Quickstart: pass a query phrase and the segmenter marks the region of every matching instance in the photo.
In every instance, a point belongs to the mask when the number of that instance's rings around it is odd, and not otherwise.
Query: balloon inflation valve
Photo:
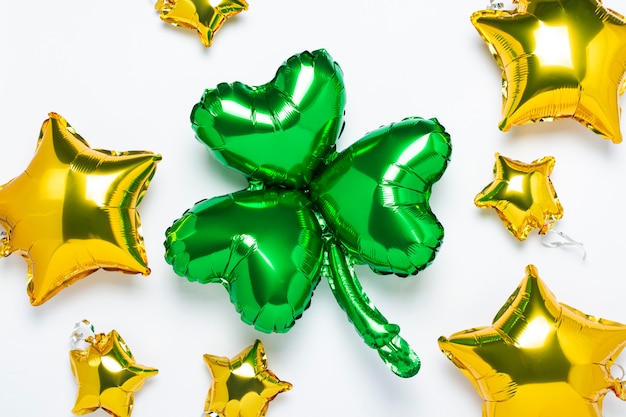
[[[490,0],[490,4],[487,7],[487,9],[494,10],[516,10],[518,1],[516,0],[510,0],[506,1],[498,0]]]
[[[0,257],[8,257],[11,253],[11,249],[9,239],[7,232],[3,230],[3,231],[0,232]]]
[[[86,350],[91,346],[93,341],[95,337],[95,333],[93,325],[87,320],[83,320],[75,324],[74,328],[70,337],[70,341],[72,350]]]
[[[621,374],[620,376],[613,379],[612,388],[618,398],[626,401],[626,384],[623,380],[626,373],[623,366],[619,364],[613,364],[611,368],[616,368],[620,370]]]

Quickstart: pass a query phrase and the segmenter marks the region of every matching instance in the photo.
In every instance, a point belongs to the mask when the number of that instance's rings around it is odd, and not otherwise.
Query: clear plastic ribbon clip
[[[490,0],[490,4],[487,7],[487,9],[496,10],[516,10],[518,2],[518,0],[510,0],[506,1],[500,0]]]
[[[626,384],[623,380],[626,373],[623,367],[619,364],[613,364],[612,368],[613,367],[618,368],[621,372],[621,376],[614,378],[612,382],[612,388],[616,396],[622,400],[626,401]]]
[[[579,247],[584,252],[582,257],[583,261],[586,260],[587,253],[582,243],[576,240],[564,233],[559,231],[553,230],[549,230],[548,232],[542,235],[541,243],[545,246],[550,248],[563,247]],[[550,235],[557,235],[560,240],[550,239]]]

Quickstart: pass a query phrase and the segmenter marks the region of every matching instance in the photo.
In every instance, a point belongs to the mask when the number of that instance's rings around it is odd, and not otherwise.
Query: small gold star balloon
[[[129,417],[132,413],[134,401],[134,394],[142,388],[145,380],[156,375],[159,370],[137,364],[131,352],[117,331],[113,330],[108,334],[99,333],[82,340],[82,333],[75,330],[73,338],[76,344],[87,343],[88,347],[84,349],[74,349],[70,351],[70,359],[72,371],[78,384],[78,391],[75,405],[72,411],[75,415],[82,415],[94,412],[100,408],[115,417]],[[77,328],[90,326],[88,321],[77,324]]]
[[[267,363],[264,347],[261,341],[257,340],[253,344],[231,359],[207,354],[204,355],[204,361],[208,366],[213,379],[207,397],[204,411],[206,415],[216,415],[222,417],[258,417],[265,416],[269,403],[277,395],[292,388],[292,384],[280,380],[271,370],[267,369]]]
[[[491,326],[474,328],[452,334],[449,338],[440,337],[438,343],[442,351],[472,383],[483,400],[483,417],[602,417],[602,402],[607,392],[612,391],[622,400],[626,399],[624,383],[611,375],[611,366],[626,344],[626,325],[589,315],[559,302],[541,280],[534,265],[527,265],[526,276],[495,317]]]
[[[20,254],[28,263],[28,278],[27,291],[32,305],[41,305],[64,288],[100,269],[149,275],[139,215],[136,208],[146,191],[161,156],[150,152],[137,151],[119,152],[90,148],[87,142],[59,114],[51,113],[43,124],[34,157],[23,173],[0,187],[0,223],[6,230],[0,255]]]
[[[548,232],[557,220],[563,217],[563,209],[549,177],[555,164],[555,159],[551,156],[546,156],[534,161],[529,164],[508,158],[496,153],[496,160],[494,168],[494,180],[475,196],[474,202],[478,208],[494,208],[508,230],[519,240],[525,240],[532,229],[538,228],[540,235]]]
[[[246,0],[156,0],[155,9],[159,11],[162,20],[173,25],[185,28],[197,30],[199,36],[204,46],[207,47],[211,46],[214,35],[221,27],[227,19],[249,8]]]
[[[513,0],[517,5],[517,10],[480,10],[471,15],[471,21],[491,51],[502,71],[503,119],[499,126],[502,131],[508,131],[513,126],[556,119],[573,118],[599,135],[616,143],[621,142],[619,97],[626,90],[626,21],[623,16],[603,6],[600,0]]]

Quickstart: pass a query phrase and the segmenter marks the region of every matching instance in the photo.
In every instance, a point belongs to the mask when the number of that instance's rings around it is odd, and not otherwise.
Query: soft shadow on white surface
[[[193,32],[165,25],[147,1],[107,5],[91,1],[73,0],[61,2],[11,2],[4,5],[5,20],[0,28],[0,108],[1,184],[22,173],[32,157],[41,124],[50,111],[60,112],[94,148],[150,150],[164,155],[139,210],[152,274],[146,278],[100,271],[74,284],[40,307],[30,307],[26,293],[26,264],[16,255],[0,261],[0,416],[70,416],[76,393],[68,357],[70,331],[77,320],[89,319],[100,333],[118,329],[139,363],[161,370],[136,395],[133,416],[200,416],[211,378],[201,358],[204,353],[233,357],[259,337],[265,345],[270,369],[295,387],[270,403],[267,417],[296,416],[430,415],[480,417],[482,403],[468,380],[438,351],[437,338],[468,328],[487,325],[523,277],[525,265],[532,263],[559,300],[591,314],[626,323],[623,295],[626,289],[623,196],[626,165],[625,145],[613,145],[571,120],[514,128],[504,134],[496,128],[501,118],[500,71],[468,19],[473,11],[483,8],[486,2],[343,1],[296,2],[287,0],[251,1],[249,10],[224,25],[207,51]],[[413,278],[379,277],[362,267],[357,271],[370,298],[391,321],[396,323],[423,361],[420,373],[407,381],[394,376],[356,334],[324,281],[319,284],[310,307],[289,334],[262,334],[241,322],[224,289],[217,284],[201,285],[177,276],[163,258],[164,229],[197,201],[241,189],[247,184],[238,174],[223,168],[195,138],[189,122],[190,110],[205,89],[234,80],[257,86],[270,80],[281,63],[296,52],[325,47],[343,69],[347,95],[346,126],[337,146],[342,149],[377,127],[409,116],[436,117],[452,136],[452,160],[441,181],[434,186],[431,204],[446,233],[441,251],[431,266]],[[521,243],[508,233],[495,213],[475,208],[472,198],[491,180],[495,152],[528,162],[548,154],[557,158],[552,180],[566,212],[555,227],[583,242],[589,257],[583,262],[577,250],[544,248],[536,235]],[[617,416],[626,409],[626,404],[608,399],[604,416]]]

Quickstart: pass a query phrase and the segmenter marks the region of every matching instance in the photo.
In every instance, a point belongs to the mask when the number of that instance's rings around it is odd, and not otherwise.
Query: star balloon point
[[[526,276],[496,315],[491,326],[478,327],[454,333],[449,337],[440,337],[438,343],[441,350],[472,383],[483,400],[483,417],[538,417],[543,416],[602,417],[602,400],[610,390],[624,400],[624,386],[620,379],[611,376],[611,367],[626,344],[626,325],[586,314],[558,301],[540,278],[534,265],[527,265]]]
[[[290,382],[281,381],[272,371],[267,368],[267,361],[264,346],[260,340],[256,340],[253,344],[231,359],[224,357],[207,354],[203,356],[205,362],[209,369],[213,379],[207,397],[204,412],[208,415],[218,415],[222,417],[254,416],[259,417],[265,416],[269,403],[280,393],[290,390],[292,386]]]
[[[34,157],[24,172],[0,187],[0,224],[6,229],[6,235],[2,240],[2,256],[19,253],[28,264],[27,291],[32,305],[43,304],[64,288],[100,269],[147,275],[149,272],[137,206],[147,189],[161,156],[152,152],[138,151],[123,152],[94,149],[59,114],[51,113],[42,125]]]
[[[215,33],[221,28],[225,21],[239,13],[248,9],[248,3],[244,0],[157,0],[154,8],[160,12],[160,18],[164,21],[173,25],[189,29],[195,29],[202,42],[205,47],[211,46]]]
[[[499,126],[502,131],[507,131],[513,126],[565,118],[572,118],[599,135],[616,143],[621,142],[619,97],[624,93],[626,80],[626,21],[623,16],[603,6],[600,0],[582,0],[574,2],[558,0],[518,0],[516,10],[481,10],[472,14],[470,20],[484,40],[502,71],[503,118]]]

